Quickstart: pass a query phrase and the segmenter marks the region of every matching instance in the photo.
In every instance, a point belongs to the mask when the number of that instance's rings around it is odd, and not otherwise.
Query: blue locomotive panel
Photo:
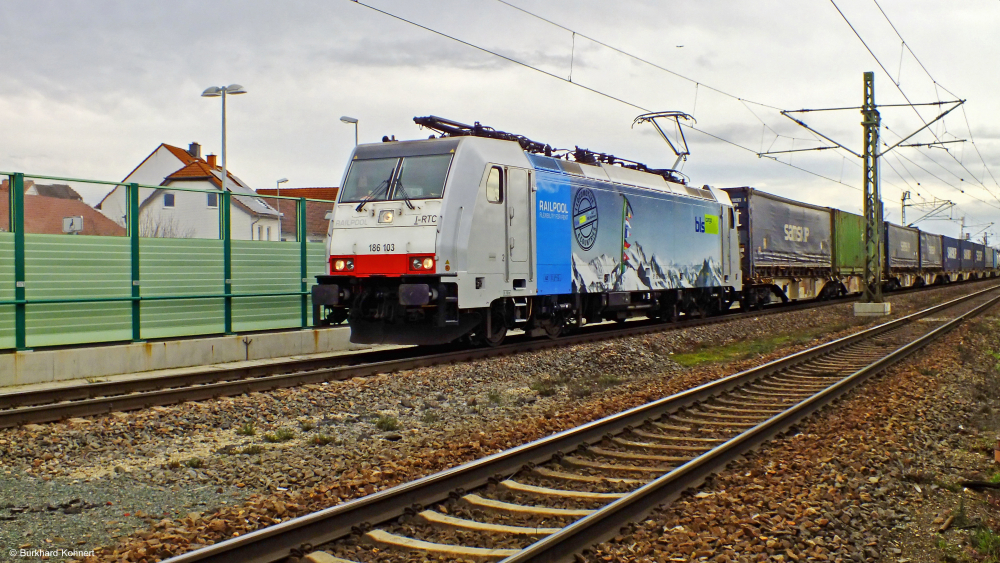
[[[715,202],[677,196],[672,194],[639,189],[548,171],[554,168],[547,160],[535,156],[532,160],[536,167],[536,222],[538,294],[547,295],[577,292],[632,291],[698,287],[718,287],[722,285],[721,240],[721,205]]]
[[[539,295],[567,294],[571,292],[572,273],[570,260],[571,248],[570,182],[568,177],[539,171],[536,178],[536,221],[537,267],[538,273],[537,290]]]
[[[721,249],[721,205],[717,203],[635,188],[589,181],[573,186],[572,216],[573,220],[573,274],[575,289],[580,292],[635,291],[700,287],[718,287],[722,285]]]

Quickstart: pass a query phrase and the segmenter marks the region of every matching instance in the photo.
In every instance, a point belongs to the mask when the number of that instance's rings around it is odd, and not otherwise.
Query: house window
[[[271,228],[270,226],[266,228],[267,236],[267,240],[270,241],[271,239]]]
[[[171,193],[165,193],[163,199],[163,207],[168,208],[173,208],[175,205],[175,194]]]
[[[263,228],[262,226],[258,226],[257,229],[257,240],[263,240],[262,236]]]
[[[218,208],[218,193],[207,193],[207,206],[211,208]]]

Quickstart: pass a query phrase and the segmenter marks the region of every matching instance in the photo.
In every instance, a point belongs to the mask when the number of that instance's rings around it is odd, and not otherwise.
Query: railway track
[[[552,340],[513,336],[509,343],[495,348],[415,347],[364,352],[322,359],[302,359],[274,362],[263,366],[224,368],[214,367],[195,372],[140,379],[90,383],[40,390],[0,393],[0,429],[31,423],[39,423],[182,403],[338,380],[503,355],[520,353],[583,343],[726,322],[739,319],[839,304],[856,300],[857,295],[821,302],[798,302],[772,306],[760,311],[738,312],[707,318],[693,318],[674,323],[651,321],[629,322],[624,326],[609,324],[586,327],[577,333]],[[896,294],[937,288],[904,289]]]
[[[509,563],[568,561],[583,550],[618,533],[621,526],[700,483],[734,459],[784,431],[890,365],[901,360],[963,322],[1000,302],[999,287],[991,287],[864,331],[674,395],[452,469],[173,558],[170,563],[238,561],[267,563],[294,558],[315,563],[390,563],[431,560],[500,560]]]

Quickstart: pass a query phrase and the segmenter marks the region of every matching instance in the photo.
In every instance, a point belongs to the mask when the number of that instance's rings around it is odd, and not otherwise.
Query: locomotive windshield
[[[441,198],[452,154],[439,155],[414,156],[357,160],[352,163],[341,197],[341,202],[349,202],[428,199]]]

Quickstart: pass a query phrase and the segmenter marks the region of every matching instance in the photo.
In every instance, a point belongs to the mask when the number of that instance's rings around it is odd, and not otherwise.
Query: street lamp
[[[227,168],[226,135],[226,94],[245,94],[246,92],[241,85],[233,84],[228,86],[207,88],[202,92],[202,97],[222,97],[222,168],[221,185],[223,197],[219,203],[220,211],[220,236],[223,242],[223,252],[224,256],[223,267],[224,289],[224,323],[223,328],[225,334],[233,334],[232,327],[232,291],[231,244],[232,231],[230,214],[231,210],[229,205],[222,205],[230,200],[226,195]]]
[[[343,122],[349,124],[353,124],[355,129],[355,141],[356,147],[358,144],[358,119],[353,117],[345,116],[341,116],[340,119]]]
[[[222,171],[221,185],[224,192],[226,189],[225,185],[227,180],[226,137],[226,98],[227,94],[232,95],[245,94],[246,90],[240,84],[232,84],[228,86],[218,87],[210,87],[205,89],[201,95],[203,97],[222,97],[222,147],[221,151]]]
[[[277,201],[277,210],[279,217],[279,226],[278,233],[279,241],[283,240],[282,239],[282,218],[280,210],[280,184],[288,182],[288,178],[281,178],[276,181],[276,189],[278,198]]]

